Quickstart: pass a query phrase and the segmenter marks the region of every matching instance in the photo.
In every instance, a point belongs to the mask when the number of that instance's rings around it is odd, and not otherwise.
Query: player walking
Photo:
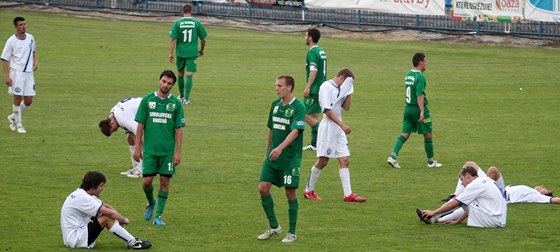
[[[33,72],[38,69],[38,63],[36,53],[36,43],[34,37],[30,34],[26,32],[26,20],[22,17],[16,17],[13,21],[15,28],[15,34],[8,39],[2,52],[1,57],[5,79],[5,82],[9,88],[8,92],[13,95],[13,100],[12,113],[7,118],[11,130],[20,133],[27,133],[22,124],[22,113],[32,104],[33,96],[35,96],[35,84]]]
[[[312,168],[304,194],[305,199],[318,200],[322,199],[314,192],[315,183],[318,181],[322,169],[327,165],[330,158],[338,158],[340,166],[339,172],[344,194],[344,201],[349,202],[365,202],[367,199],[353,193],[351,188],[349,166],[350,162],[349,158],[350,154],[346,134],[351,134],[351,128],[342,121],[342,109],[349,111],[351,106],[351,95],[353,92],[353,85],[354,75],[352,71],[346,67],[338,71],[334,79],[327,81],[321,85],[319,93],[319,102],[324,114],[318,131],[317,152],[318,159]]]
[[[316,150],[317,142],[317,134],[319,126],[319,122],[318,117],[321,112],[321,108],[319,104],[319,87],[326,81],[327,67],[327,56],[323,48],[319,47],[317,43],[318,43],[321,35],[319,29],[311,28],[306,32],[305,41],[309,48],[306,58],[306,68],[307,82],[304,91],[304,96],[303,101],[306,107],[306,114],[305,119],[308,125],[312,128],[311,133],[311,142],[308,146],[304,147],[304,150]]]
[[[282,75],[277,78],[276,83],[276,91],[280,99],[273,101],[270,110],[268,120],[268,129],[269,127],[267,146],[264,160],[259,181],[258,189],[261,197],[262,206],[269,221],[269,228],[262,234],[258,236],[258,240],[266,240],[273,236],[281,233],[281,228],[277,220],[274,209],[274,202],[270,193],[270,189],[272,184],[278,187],[284,186],[288,201],[289,233],[281,242],[290,243],[296,241],[296,227],[298,211],[298,204],[296,190],[299,185],[299,171],[302,159],[303,131],[305,128],[304,116],[305,108],[302,102],[293,96],[293,91],[295,87],[295,83],[293,77],[286,75]]]
[[[204,27],[201,22],[192,17],[192,6],[186,3],[183,7],[183,17],[175,22],[172,27],[169,34],[171,38],[169,53],[169,60],[171,64],[176,60],[176,64],[178,73],[178,78],[180,95],[179,98],[183,104],[191,104],[190,98],[190,94],[193,84],[193,75],[197,70],[197,58],[203,56],[204,52],[207,34]],[[200,38],[200,49],[199,51],[198,42]],[[187,76],[185,84],[185,68]],[[174,51],[176,51],[176,58],[175,60]]]
[[[158,90],[143,97],[138,109],[135,119],[138,123],[136,138],[136,146],[133,158],[137,161],[143,160],[143,190],[148,201],[148,205],[145,210],[144,219],[150,220],[153,214],[153,210],[157,202],[157,209],[153,224],[160,226],[166,226],[161,216],[164,210],[169,193],[169,186],[171,178],[176,171],[176,167],[181,161],[181,156],[183,129],[185,125],[184,113],[179,99],[172,95],[170,92],[176,81],[176,76],[171,70],[164,70],[160,76]],[[154,199],[152,182],[154,178],[158,173],[160,176],[160,188],[158,194],[158,201]]]
[[[396,158],[402,147],[412,132],[417,132],[424,135],[424,145],[427,156],[427,166],[433,168],[438,168],[443,165],[434,160],[432,133],[432,123],[425,91],[426,85],[426,80],[423,73],[426,69],[428,62],[423,53],[416,53],[412,59],[414,68],[407,73],[405,77],[405,91],[406,96],[405,103],[406,103],[402,125],[402,133],[397,139],[393,147],[391,155],[387,158],[387,163],[394,168],[401,168]]]

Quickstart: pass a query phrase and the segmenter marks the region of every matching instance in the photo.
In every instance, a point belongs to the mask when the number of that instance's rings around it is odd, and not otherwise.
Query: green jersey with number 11
[[[191,17],[183,17],[174,23],[169,34],[170,38],[176,39],[176,56],[184,58],[193,58],[198,57],[198,41],[199,39],[203,40],[208,36],[201,22]]]
[[[425,77],[422,72],[418,70],[412,69],[406,74],[405,79],[406,99],[405,101],[407,105],[418,106],[417,96],[424,95],[424,106],[428,106],[428,102],[425,93],[426,81]]]

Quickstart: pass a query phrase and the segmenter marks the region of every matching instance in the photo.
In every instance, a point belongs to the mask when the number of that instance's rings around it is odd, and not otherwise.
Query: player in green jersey
[[[143,97],[138,109],[135,119],[138,123],[136,138],[136,146],[133,158],[137,161],[143,160],[143,190],[148,201],[144,216],[146,220],[150,220],[153,214],[153,210],[157,202],[157,209],[153,224],[160,226],[166,226],[161,217],[169,194],[169,186],[171,178],[175,172],[175,167],[181,162],[181,155],[183,128],[185,125],[184,112],[180,101],[177,97],[173,96],[170,92],[176,81],[176,76],[171,70],[164,70],[160,76],[158,90]],[[158,201],[154,199],[152,182],[154,178],[158,173],[160,176],[160,188],[158,194]]]
[[[197,70],[197,66],[196,62],[198,57],[203,57],[207,34],[204,27],[201,22],[192,17],[192,6],[188,3],[183,6],[183,17],[175,22],[172,27],[169,34],[171,38],[169,53],[169,60],[171,64],[176,60],[176,64],[178,73],[178,78],[180,95],[179,97],[183,104],[191,104],[189,96],[193,85],[193,75]],[[199,38],[200,40],[200,48],[199,50],[198,43]],[[185,83],[185,68],[186,70],[186,86]],[[176,53],[176,59],[175,58],[174,53]]]
[[[428,63],[425,54],[421,53],[416,53],[412,59],[414,68],[409,71],[405,77],[405,89],[406,93],[405,104],[406,104],[403,118],[401,135],[397,138],[391,153],[386,162],[394,168],[400,168],[397,158],[399,152],[406,141],[412,132],[417,132],[424,135],[424,145],[427,156],[427,166],[433,168],[440,168],[442,164],[433,159],[434,155],[433,151],[432,132],[432,121],[430,115],[425,91],[426,85],[426,80],[423,74]]]
[[[303,132],[305,128],[305,106],[301,101],[294,97],[293,92],[295,85],[293,77],[286,75],[277,77],[275,87],[279,98],[272,102],[269,114],[267,127],[269,128],[267,146],[260,176],[258,189],[261,197],[262,206],[269,221],[269,228],[262,234],[258,236],[258,240],[266,240],[281,233],[281,228],[277,221],[274,209],[274,203],[270,193],[271,185],[279,187],[284,186],[288,201],[289,233],[281,242],[288,243],[296,241],[296,226],[298,211],[298,203],[296,193],[299,183],[299,171],[302,159]]]
[[[317,44],[320,38],[320,31],[315,28],[311,28],[306,32],[305,39],[306,43],[309,47],[306,58],[306,66],[307,82],[304,91],[304,97],[303,101],[306,107],[306,115],[305,119],[308,124],[312,128],[311,133],[311,144],[303,148],[305,150],[316,150],[317,134],[319,126],[318,116],[322,111],[319,102],[318,96],[320,85],[328,79],[326,78],[327,72],[327,56],[323,48],[319,47]]]

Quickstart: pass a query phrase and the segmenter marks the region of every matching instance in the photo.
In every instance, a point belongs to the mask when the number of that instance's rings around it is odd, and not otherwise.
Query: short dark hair
[[[111,127],[110,122],[111,124],[111,119],[109,118],[102,120],[99,123],[99,128],[102,133],[106,136],[108,137],[112,134]]]
[[[415,54],[414,55],[412,59],[413,66],[415,67],[419,65],[419,63],[425,59],[425,55],[426,54],[419,52]]]
[[[102,173],[95,171],[88,171],[84,176],[80,188],[86,191],[90,189],[97,188],[101,183],[105,183],[106,182],[106,178]]]
[[[478,171],[472,166],[466,166],[464,167],[463,167],[460,173],[463,176],[467,174],[469,174],[474,177],[477,176],[478,176]]]
[[[176,76],[173,71],[169,70],[164,70],[160,75],[160,79],[159,77],[160,81],[162,77],[165,76],[166,76],[173,79],[173,84],[175,84],[177,78],[176,77]]]
[[[191,4],[187,3],[183,6],[183,13],[192,13],[192,8]]]
[[[23,21],[25,21],[25,18],[21,17],[15,17],[13,21],[14,26],[17,26],[17,23]]]
[[[316,43],[318,43],[321,36],[320,31],[318,29],[314,28],[311,28],[307,30],[307,33],[308,37],[311,37],[313,42]]]
[[[281,75],[277,77],[278,80],[282,79],[284,80],[286,85],[292,87],[291,89],[292,93],[295,88],[295,81],[293,77],[289,75]]]
[[[353,77],[351,78],[355,79],[355,77],[352,71],[348,68],[344,68],[340,69],[337,73],[337,76],[344,76],[344,80],[345,79],[349,77]]]

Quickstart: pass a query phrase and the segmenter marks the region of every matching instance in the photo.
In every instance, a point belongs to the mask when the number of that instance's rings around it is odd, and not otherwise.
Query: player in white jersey
[[[136,131],[138,123],[134,120],[142,97],[137,98],[125,98],[115,105],[111,110],[108,118],[100,121],[99,126],[101,132],[108,137],[119,128],[123,128],[128,137],[127,139],[131,156],[132,168],[120,174],[133,178],[142,178],[142,161],[135,161],[133,157],[135,146]]]
[[[93,248],[96,244],[96,239],[105,227],[112,233],[119,238],[126,242],[128,248],[139,249],[146,249],[152,246],[151,242],[141,240],[130,234],[123,226],[129,224],[129,220],[121,215],[117,210],[102,201],[98,198],[103,190],[106,182],[105,176],[101,173],[92,171],[85,174],[81,186],[68,196],[63,204],[61,211],[61,226],[64,244],[68,247],[73,248]]]
[[[26,32],[26,20],[22,17],[16,17],[13,22],[16,32],[7,41],[0,57],[3,65],[3,69],[9,94],[13,95],[13,102],[12,111],[14,112],[7,117],[10,129],[19,133],[27,133],[23,126],[21,114],[31,105],[33,97],[35,94],[35,83],[33,74],[38,68],[38,63],[36,53],[36,46],[34,37],[30,34]]]
[[[553,196],[553,192],[546,188],[542,185],[536,186],[534,188],[524,185],[515,185],[511,185],[505,186],[506,198],[508,204],[521,203],[547,203],[560,204],[560,198]],[[489,177],[497,181],[497,180],[502,179],[503,182],[502,176],[499,170],[496,167],[495,170],[491,175],[489,171]]]
[[[448,201],[439,208],[435,210],[423,210],[417,209],[417,214],[425,223],[430,224],[434,222],[434,216],[447,212],[460,206],[464,209],[463,214],[456,219],[445,223],[456,224],[461,223],[464,219],[468,217],[467,225],[473,227],[491,228],[496,227],[505,227],[507,216],[507,206],[505,193],[495,181],[488,177],[478,177],[478,171],[472,166],[466,166],[461,171],[459,176],[465,188],[463,192],[452,200]]]
[[[320,88],[319,93],[319,103],[324,114],[318,130],[317,143],[317,155],[318,159],[312,168],[304,194],[304,198],[312,200],[320,200],[321,198],[315,193],[314,188],[317,181],[323,168],[327,165],[330,158],[338,158],[340,166],[339,172],[344,194],[344,201],[349,202],[363,202],[367,200],[366,198],[359,196],[352,192],[350,180],[349,165],[349,158],[350,154],[346,134],[351,134],[351,128],[346,125],[342,120],[342,109],[349,111],[351,104],[351,95],[353,92],[353,85],[354,75],[351,70],[347,68],[340,69],[334,78],[323,83]]]

